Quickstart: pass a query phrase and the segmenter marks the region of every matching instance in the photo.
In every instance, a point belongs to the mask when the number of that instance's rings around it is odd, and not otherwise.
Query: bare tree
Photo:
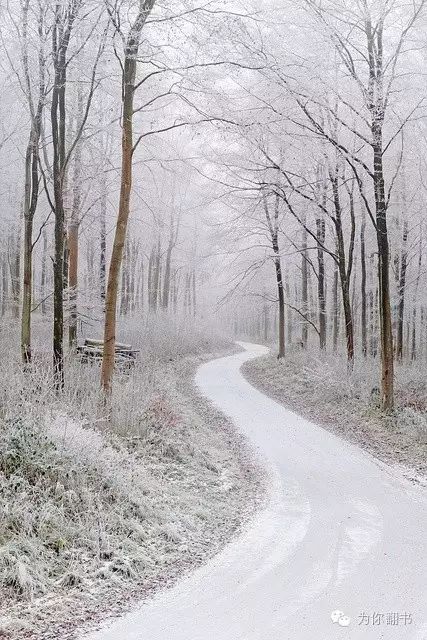
[[[52,28],[52,55],[54,70],[54,81],[52,91],[51,114],[51,122],[53,157],[52,169],[55,223],[54,286],[53,362],[56,387],[61,390],[64,385],[64,347],[63,343],[64,327],[64,247],[65,225],[64,190],[65,173],[67,165],[66,140],[66,98],[67,76],[67,53],[74,24],[84,0],[68,0],[67,4],[57,1],[55,5],[54,18]]]
[[[71,215],[68,230],[68,253],[69,265],[68,284],[70,304],[69,343],[71,348],[77,347],[77,334],[78,312],[77,306],[78,286],[79,246],[79,233],[81,210],[82,195],[81,191],[82,169],[82,142],[79,138],[75,147],[75,155],[74,159]],[[80,81],[77,84],[77,132],[84,115],[84,108],[82,88]]]
[[[22,26],[21,41],[23,76],[23,86],[29,109],[31,126],[25,157],[25,189],[23,215],[24,219],[22,309],[21,320],[21,353],[24,364],[31,362],[31,320],[33,277],[33,225],[39,197],[39,157],[43,112],[46,99],[46,64],[44,48],[45,42],[45,15],[46,9],[41,0],[38,4],[37,26],[38,74],[36,90],[33,86],[33,74],[30,68],[29,53],[29,0],[23,0],[21,7],[22,15]]]
[[[165,270],[162,300],[162,308],[167,310],[170,300],[171,278],[172,254],[178,240],[179,232],[179,217],[175,224],[172,214],[170,220],[170,224],[169,239],[166,253]]]
[[[132,161],[134,150],[133,127],[134,103],[138,54],[142,32],[145,24],[155,4],[155,0],[140,0],[137,14],[126,37],[120,32],[124,45],[124,57],[122,65],[122,79],[123,85],[122,102],[123,106],[122,125],[122,151],[121,188],[118,215],[110,264],[106,296],[104,338],[104,350],[101,377],[101,382],[105,393],[111,393],[115,356],[117,300],[119,279],[130,209],[130,203],[132,184]],[[107,1],[107,7],[116,30],[120,30],[120,15],[116,5],[112,5]]]
[[[330,143],[341,154],[352,170],[369,216],[374,226],[378,249],[379,308],[382,375],[382,406],[384,410],[392,410],[394,401],[394,362],[390,282],[390,253],[387,217],[391,194],[400,166],[386,184],[385,155],[413,115],[416,108],[403,119],[397,130],[389,139],[385,140],[384,128],[398,73],[398,64],[410,33],[425,8],[426,0],[420,0],[413,4],[410,16],[392,45],[394,49],[388,59],[384,60],[385,24],[397,9],[393,2],[386,0],[374,5],[364,0],[352,12],[343,1],[322,3],[318,0],[305,0],[306,5],[330,38],[345,73],[353,80],[361,98],[367,118],[337,92],[339,101],[348,110],[351,120],[339,117],[340,125],[356,136],[363,149],[368,148],[371,154],[370,161],[366,161],[364,152],[358,151],[328,132],[322,120],[316,116],[308,95],[298,91],[296,99],[309,124],[303,126]],[[374,197],[374,207],[370,204],[365,188],[365,180],[371,181]],[[348,34],[344,27],[347,18],[356,26]],[[323,108],[333,112],[329,105],[323,104]],[[289,82],[281,76],[288,88]],[[313,104],[318,108],[318,102],[314,99]],[[359,127],[355,122],[357,116]],[[364,40],[359,39],[361,33]]]
[[[273,252],[273,258],[276,276],[276,281],[278,293],[279,328],[278,337],[278,359],[285,357],[285,295],[283,275],[280,251],[279,238],[280,220],[279,216],[280,212],[280,196],[274,193],[274,208],[271,214],[267,195],[264,189],[262,193],[264,210],[271,239],[271,243]]]

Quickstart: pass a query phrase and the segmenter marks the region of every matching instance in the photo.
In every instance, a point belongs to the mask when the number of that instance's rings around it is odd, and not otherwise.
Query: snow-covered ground
[[[189,355],[185,358],[172,355],[179,345],[171,341],[170,360],[161,362],[147,354],[130,374],[116,377],[114,413],[108,422],[96,411],[98,394],[98,368],[81,366],[73,360],[67,363],[68,386],[59,403],[38,368],[33,375],[23,374],[21,366],[10,367],[9,376],[1,378],[2,415],[0,421],[0,637],[12,640],[54,640],[75,637],[75,629],[124,612],[151,592],[172,583],[219,552],[250,518],[263,494],[262,481],[252,453],[233,425],[194,388],[194,371],[208,356]],[[188,350],[195,350],[196,336],[192,342],[185,333],[180,344],[187,340]]]
[[[425,382],[425,371],[414,363],[396,362],[396,407],[392,414],[384,414],[379,407],[378,382],[378,362],[373,358],[357,358],[351,371],[341,354],[325,353],[320,355],[314,350],[303,350],[289,348],[284,359],[278,359],[273,352],[264,357],[249,361],[242,366],[242,373],[253,386],[300,415],[364,449],[386,464],[400,467],[400,471],[413,482],[423,483],[427,487],[427,388]]]
[[[196,380],[201,391],[229,416],[257,447],[271,473],[271,488],[268,502],[239,538],[207,564],[169,590],[159,593],[154,599],[95,633],[84,636],[84,640],[332,640],[337,638],[366,639],[426,640],[427,636],[427,590],[425,533],[427,525],[427,499],[423,490],[406,482],[361,450],[289,411],[253,388],[240,373],[241,363],[265,353],[265,347],[245,344],[246,352],[213,361],[200,367]]]

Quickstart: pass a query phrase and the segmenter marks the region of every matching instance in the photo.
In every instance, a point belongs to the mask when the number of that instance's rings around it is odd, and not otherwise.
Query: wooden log
[[[103,355],[103,348],[104,344],[103,341],[98,340],[86,339],[84,345],[79,345],[76,352],[80,354],[82,362],[88,363],[89,362],[98,362],[102,361]],[[115,351],[115,360],[118,365],[129,366],[134,366],[139,351],[132,349],[132,346],[127,344],[117,343]]]
[[[102,340],[88,339],[85,340],[85,345],[92,347],[102,348],[103,350],[104,343]],[[117,349],[115,350],[126,351],[133,351],[132,346],[132,345],[121,343],[116,343],[115,348]]]

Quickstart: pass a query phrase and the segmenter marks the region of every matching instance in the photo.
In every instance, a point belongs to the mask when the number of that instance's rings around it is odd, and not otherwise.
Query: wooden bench
[[[84,344],[77,347],[77,352],[80,356],[82,362],[86,363],[93,362],[101,362],[103,356],[104,342],[100,340],[90,339],[85,339]],[[133,366],[135,364],[139,351],[132,348],[132,345],[121,343],[115,343],[115,362],[125,368]]]

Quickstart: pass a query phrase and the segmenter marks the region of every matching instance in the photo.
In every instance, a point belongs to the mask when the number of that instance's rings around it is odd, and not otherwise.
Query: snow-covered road
[[[362,451],[292,413],[253,388],[240,373],[241,363],[265,353],[265,347],[244,344],[246,352],[209,362],[199,369],[196,379],[198,388],[244,431],[263,457],[271,472],[271,490],[268,503],[239,537],[211,561],[171,589],[161,593],[139,608],[95,633],[85,636],[85,640],[321,640],[350,639],[427,640],[427,500],[424,490],[413,487]],[[332,622],[331,613],[338,609],[351,619],[341,618],[341,624]]]

